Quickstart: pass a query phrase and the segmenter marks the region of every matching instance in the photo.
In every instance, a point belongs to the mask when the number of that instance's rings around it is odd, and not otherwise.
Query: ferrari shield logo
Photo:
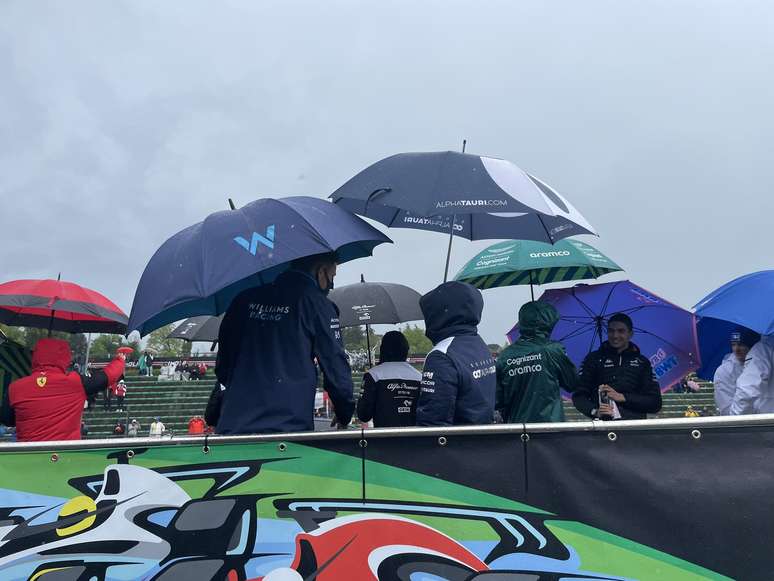
[[[39,376],[36,380],[38,387],[43,388],[46,384],[47,380],[47,376]]]

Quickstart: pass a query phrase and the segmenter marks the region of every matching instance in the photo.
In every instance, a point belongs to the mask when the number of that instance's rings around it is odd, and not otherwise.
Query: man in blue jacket
[[[354,408],[353,387],[350,367],[342,344],[338,310],[326,296],[332,288],[336,270],[335,254],[313,256],[294,262],[292,268],[278,277],[274,283],[246,290],[236,297],[228,309],[219,330],[219,352],[216,370],[217,379],[225,388],[217,432],[225,434],[269,433],[314,430],[314,403],[317,381],[316,359],[324,375],[324,386],[333,404],[338,424],[344,427],[350,422]]]
[[[483,308],[483,299],[480,292],[469,284],[453,281],[441,285],[421,298],[420,305],[425,319],[426,335],[435,344],[425,361],[417,409],[417,426],[434,426],[476,424],[489,424],[493,422],[496,385],[496,370],[495,361],[484,341],[477,333],[477,326],[480,321]]]

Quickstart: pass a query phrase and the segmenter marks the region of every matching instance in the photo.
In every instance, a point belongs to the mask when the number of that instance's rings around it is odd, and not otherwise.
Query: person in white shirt
[[[760,337],[757,333],[744,328],[738,328],[730,334],[731,352],[725,356],[721,364],[717,369],[713,378],[715,403],[719,415],[730,415],[737,385],[737,380],[741,374],[750,349],[759,341]]]
[[[141,426],[137,420],[138,419],[132,419],[128,427],[127,432],[128,437],[137,437]]]
[[[768,335],[763,337],[750,349],[742,371],[736,382],[736,390],[730,411],[731,415],[774,413],[774,355],[774,335]]]
[[[161,422],[160,418],[156,417],[150,426],[149,433],[150,437],[160,438],[165,431],[165,425]]]

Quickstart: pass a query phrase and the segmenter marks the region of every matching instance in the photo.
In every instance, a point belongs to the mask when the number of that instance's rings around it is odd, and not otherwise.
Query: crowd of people
[[[662,395],[650,362],[636,346],[632,319],[622,312],[607,319],[607,340],[587,356],[578,370],[569,359],[562,344],[549,338],[560,316],[551,304],[533,300],[519,309],[520,337],[495,358],[477,331],[485,303],[479,290],[463,282],[445,282],[420,298],[427,336],[434,343],[421,372],[407,362],[409,344],[401,331],[386,332],[380,347],[378,364],[365,372],[360,400],[355,403],[351,361],[343,346],[337,307],[328,298],[337,270],[335,255],[322,254],[298,260],[273,283],[245,290],[231,302],[220,326],[215,385],[203,416],[189,421],[189,434],[207,433],[212,425],[219,434],[254,434],[312,430],[321,402],[317,392],[318,374],[321,370],[327,403],[333,407],[333,427],[346,428],[354,417],[379,427],[440,426],[564,421],[563,392],[570,393],[575,408],[588,417],[607,421],[641,419],[662,409]],[[72,359],[68,343],[57,339],[40,339],[33,352],[31,374],[12,383],[0,419],[3,424],[16,426],[19,441],[79,439],[86,428],[80,419],[85,400],[103,391],[107,408],[114,397],[120,410],[126,393],[123,354],[118,354],[107,366],[88,375],[68,370]],[[741,328],[729,337],[729,353],[715,375],[718,412],[729,415],[774,412],[774,388],[771,371],[774,354],[774,338],[760,336]],[[176,366],[191,379],[203,377],[207,367],[181,362]],[[140,434],[140,425],[135,419],[126,427],[117,425],[115,429],[132,437]],[[149,429],[150,437],[162,437],[166,426],[156,417]],[[152,358],[142,356],[140,372],[151,373]]]
[[[351,371],[342,345],[337,309],[327,298],[337,269],[334,256],[324,255],[300,261],[273,284],[246,290],[231,303],[221,325],[216,373],[219,382],[211,396],[205,419],[217,426],[217,433],[234,434],[313,430],[317,365],[322,370],[325,388],[333,407],[335,426],[347,427],[356,410],[359,421],[372,421],[376,427],[434,426],[488,424],[496,421],[517,422],[564,421],[561,391],[571,392],[576,407],[589,417],[603,419],[640,419],[661,409],[661,393],[648,359],[641,355],[633,341],[632,319],[623,314],[612,316],[608,324],[608,341],[588,356],[579,373],[566,355],[562,345],[549,339],[559,313],[548,303],[529,302],[519,312],[521,338],[495,358],[477,331],[484,305],[480,291],[462,282],[446,282],[422,297],[420,303],[428,338],[434,343],[421,373],[407,362],[408,342],[398,330],[387,333],[381,342],[378,365],[365,372],[360,400],[355,406]],[[301,360],[295,355],[299,349],[310,356]]]

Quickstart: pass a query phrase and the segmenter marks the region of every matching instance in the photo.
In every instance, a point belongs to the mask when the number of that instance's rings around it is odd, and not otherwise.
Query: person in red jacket
[[[117,381],[124,371],[125,354],[120,353],[103,369],[94,371],[90,377],[66,371],[72,360],[72,354],[68,342],[59,339],[43,338],[37,342],[32,354],[32,373],[11,383],[8,389],[8,403],[0,413],[0,420],[7,425],[16,425],[17,441],[79,440],[81,436],[80,428],[84,403],[87,397],[104,389]]]
[[[188,434],[193,435],[204,434],[206,426],[205,422],[203,418],[199,416],[195,416],[189,420],[188,427]]]
[[[117,403],[117,412],[123,412],[123,403],[127,393],[127,390],[123,375],[119,380],[115,387],[114,395],[115,395]]]

